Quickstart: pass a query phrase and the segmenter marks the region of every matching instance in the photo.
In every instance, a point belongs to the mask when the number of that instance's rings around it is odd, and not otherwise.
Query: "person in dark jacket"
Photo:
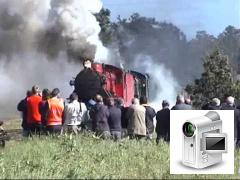
[[[165,100],[163,100],[162,105],[162,110],[158,111],[156,117],[157,125],[156,123],[156,128],[157,136],[156,143],[158,144],[160,139],[162,138],[165,141],[169,142],[170,138],[170,117],[169,102]]]
[[[239,148],[240,146],[240,110],[235,107],[235,101],[234,97],[230,96],[229,95],[226,99],[225,103],[222,104],[221,110],[234,110],[234,139],[236,147]]]
[[[120,98],[116,100],[116,106],[121,109],[121,120],[122,134],[122,138],[127,137],[128,137],[128,129],[127,131],[128,123],[128,119],[126,117],[126,113],[128,108],[126,107],[124,107],[124,100],[121,98]]]
[[[43,89],[42,94],[42,100],[39,104],[39,111],[41,115],[41,121],[42,129],[44,132],[45,134],[46,130],[47,114],[47,101],[50,97],[51,99],[51,91],[47,89]]]
[[[178,95],[176,99],[176,105],[172,107],[171,111],[172,110],[192,110],[192,106],[188,104],[185,103],[185,101],[184,96],[180,95]]]
[[[114,99],[113,98],[109,98],[108,101],[108,107],[109,113],[108,122],[111,134],[114,140],[116,141],[121,139],[121,109],[116,106],[115,105]]]
[[[149,105],[148,106],[148,102],[147,97],[144,96],[140,98],[140,104],[145,107],[146,110],[145,115],[146,131],[147,129],[146,135],[147,139],[152,139],[152,135],[154,131],[154,126],[153,119],[156,115],[156,113],[154,109]]]
[[[203,104],[201,108],[201,110],[209,110],[210,102],[206,102],[208,103]]]
[[[22,112],[22,123],[21,125],[23,129],[22,135],[25,137],[29,136],[30,134],[28,125],[27,120],[27,98],[31,96],[32,93],[29,89],[26,93],[26,97],[19,102],[17,106],[18,111]]]
[[[235,101],[234,97],[230,96],[228,96],[225,101],[226,102],[222,103],[221,111],[222,110],[234,110],[235,109],[235,105],[234,101]]]
[[[96,104],[92,107],[89,114],[90,114],[90,118],[92,119],[93,126],[93,130],[96,134],[96,135],[101,137],[104,139],[108,138],[112,135],[110,135],[110,131],[108,123],[109,113],[108,107],[104,105],[102,96],[100,95],[96,95],[95,101],[96,99]]]
[[[220,110],[221,108],[221,104],[220,106],[221,102],[218,98],[214,98],[210,101],[212,102],[208,102],[201,107],[202,110]]]

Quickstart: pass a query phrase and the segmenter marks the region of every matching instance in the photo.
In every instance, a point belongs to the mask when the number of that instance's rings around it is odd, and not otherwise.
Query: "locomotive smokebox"
[[[86,102],[95,97],[95,95],[101,92],[102,87],[101,85],[101,81],[100,77],[96,72],[89,68],[86,68],[80,72],[76,77],[74,83],[75,92],[77,93],[80,99],[84,102]]]

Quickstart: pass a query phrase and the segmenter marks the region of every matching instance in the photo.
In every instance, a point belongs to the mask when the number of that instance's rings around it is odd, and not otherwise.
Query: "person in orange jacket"
[[[39,87],[35,85],[35,86],[32,87],[32,94],[31,96],[27,98],[27,123],[29,127],[31,134],[34,133],[40,133],[41,127],[41,115],[40,115],[38,107],[40,102],[42,101],[42,97],[39,95],[40,91]]]
[[[46,104],[47,110],[47,116],[46,129],[48,133],[53,134],[60,134],[62,129],[63,119],[64,105],[64,101],[63,99],[59,97],[60,91],[58,88],[54,88],[51,94],[52,98],[48,99]]]

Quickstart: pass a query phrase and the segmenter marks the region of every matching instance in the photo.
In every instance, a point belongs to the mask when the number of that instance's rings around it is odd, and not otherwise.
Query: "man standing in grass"
[[[51,97],[51,93],[50,90],[46,89],[43,89],[42,94],[42,100],[39,104],[39,111],[41,115],[41,124],[42,124],[41,128],[45,135],[46,132],[46,128],[47,116],[47,107],[46,109],[47,100]]]
[[[42,100],[42,97],[39,95],[40,91],[39,87],[35,85],[35,86],[32,87],[32,94],[31,96],[27,98],[27,119],[28,125],[30,129],[31,133],[40,133],[41,127],[41,115],[39,111],[39,104]]]
[[[158,144],[160,139],[162,138],[165,141],[169,142],[170,138],[170,115],[169,102],[167,100],[163,100],[162,105],[162,110],[158,111],[156,117],[156,122],[157,120],[156,127],[157,136],[156,143]]]
[[[185,99],[183,95],[178,95],[176,99],[176,105],[172,107],[171,111],[172,110],[192,110],[192,106],[188,104],[185,103]]]
[[[108,125],[109,112],[108,107],[104,105],[102,96],[100,95],[96,95],[95,100],[96,100],[96,104],[91,108],[90,112],[90,116],[92,120],[93,124],[93,130],[96,134],[96,135],[101,137],[104,139],[106,139],[110,137],[111,136],[110,134],[109,123]]]
[[[84,103],[78,101],[78,96],[76,93],[72,93],[70,96],[70,103],[65,106],[64,113],[64,126],[63,130],[65,131],[67,128],[67,131],[72,133],[72,132],[77,135],[80,129],[78,126],[81,124],[83,118],[86,114],[87,113],[87,109]]]
[[[235,98],[231,96],[227,96],[225,102],[222,104],[221,109],[222,110],[234,110],[234,135],[235,147],[239,148],[240,146],[240,110],[236,108],[235,102]]]
[[[109,114],[108,121],[112,137],[115,141],[120,140],[121,138],[121,109],[119,107],[115,106],[115,103],[113,98],[109,98],[108,101],[108,106]]]
[[[23,129],[22,133],[23,137],[28,137],[29,135],[29,127],[27,121],[27,98],[31,96],[32,93],[29,89],[26,93],[26,97],[20,101],[17,107],[18,111],[22,112],[22,123],[21,125]]]
[[[63,117],[64,105],[64,101],[63,99],[59,97],[60,91],[58,88],[54,88],[51,94],[52,98],[48,99],[47,102],[46,107],[47,105],[47,115],[46,130],[51,134],[60,134],[62,129]]]
[[[121,137],[122,138],[128,137],[128,133],[127,129],[128,125],[128,119],[126,119],[126,114],[128,107],[124,107],[124,100],[122,98],[118,98],[116,101],[116,105],[121,111],[121,134],[122,134]]]
[[[145,114],[146,110],[145,109],[141,104],[140,106],[139,100],[138,98],[134,98],[132,101],[132,105],[128,108],[128,110],[126,114],[126,118],[127,118],[129,123],[128,124],[128,132],[130,139],[134,139],[135,138],[139,140],[140,139],[146,136],[146,131]]]
[[[152,135],[154,131],[154,125],[153,120],[156,115],[156,113],[154,109],[148,104],[148,100],[146,96],[142,96],[140,99],[140,104],[145,107],[146,111],[145,116],[146,128],[147,132],[145,133],[147,133],[147,137],[148,139],[152,139]]]

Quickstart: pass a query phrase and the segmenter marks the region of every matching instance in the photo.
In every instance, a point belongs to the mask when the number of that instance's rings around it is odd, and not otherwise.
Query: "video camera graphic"
[[[222,121],[218,113],[214,111],[210,111],[203,116],[198,117],[185,121],[182,127],[183,137],[183,144],[182,146],[183,150],[182,159],[182,163],[186,166],[192,167],[198,169],[207,167],[222,162],[222,153],[227,153],[227,134],[222,133]]]

